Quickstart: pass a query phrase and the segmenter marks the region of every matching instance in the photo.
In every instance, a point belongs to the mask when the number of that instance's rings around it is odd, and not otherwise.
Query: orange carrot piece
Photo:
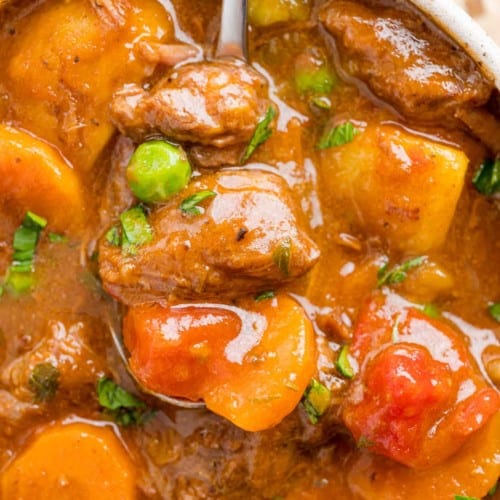
[[[77,226],[83,219],[84,202],[79,179],[70,166],[57,150],[48,144],[25,132],[6,125],[0,125],[0,198],[17,208],[18,213],[23,214],[29,210],[47,219],[51,229],[61,232]]]
[[[133,465],[119,440],[109,427],[99,427],[83,423],[59,424],[46,429],[31,442],[23,453],[9,466],[0,479],[1,498],[22,500],[27,499],[48,500],[107,500],[111,498],[127,500],[136,498],[135,475]]]
[[[164,394],[192,399],[204,399],[208,408],[247,431],[258,431],[276,425],[297,406],[316,369],[316,350],[312,326],[301,306],[291,298],[285,295],[261,302],[245,301],[240,309],[221,305],[195,305],[166,307],[156,304],[131,307],[124,321],[125,342],[131,354],[130,367],[145,387]]]

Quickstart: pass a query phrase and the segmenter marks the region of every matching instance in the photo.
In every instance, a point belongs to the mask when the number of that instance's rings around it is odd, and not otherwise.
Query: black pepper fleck
[[[238,241],[238,242],[243,240],[248,231],[248,230],[244,228],[240,228],[238,232],[236,237],[236,241]]]

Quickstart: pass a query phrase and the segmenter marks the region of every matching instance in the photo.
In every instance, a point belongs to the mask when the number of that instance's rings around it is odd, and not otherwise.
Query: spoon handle
[[[215,56],[220,57],[231,56],[246,60],[247,52],[246,36],[247,30],[247,24],[246,20],[247,12],[247,0],[223,0],[222,7],[221,23],[218,43]]]

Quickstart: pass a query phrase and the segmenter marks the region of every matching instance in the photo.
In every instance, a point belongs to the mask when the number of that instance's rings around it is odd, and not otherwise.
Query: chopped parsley
[[[246,148],[241,159],[241,164],[247,161],[257,148],[257,147],[263,143],[269,138],[272,133],[272,128],[271,130],[270,125],[276,114],[275,109],[271,106],[269,106],[263,119],[259,121],[254,132],[249,144]]]
[[[113,418],[116,423],[122,426],[140,425],[146,422],[153,414],[152,410],[143,402],[108,378],[104,377],[99,380],[97,386],[97,392],[99,403],[104,409],[105,413]]]
[[[25,216],[22,223],[14,233],[13,244],[14,251],[11,264],[8,269],[4,280],[4,284],[15,292],[20,293],[26,292],[32,288],[34,281],[34,260],[36,247],[38,243],[41,231],[46,227],[47,221],[43,218],[33,213],[28,211]]]
[[[302,399],[302,403],[305,409],[309,419],[312,424],[316,424],[321,416],[324,414],[331,402],[331,391],[321,383],[314,379],[312,379],[305,392]]]
[[[472,178],[472,182],[479,193],[490,196],[496,193],[500,192],[500,157],[495,160],[487,159],[481,165]]]
[[[494,303],[488,307],[488,310],[491,317],[498,322],[500,322],[500,303]]]
[[[275,297],[275,292],[271,290],[267,291],[262,292],[255,296],[255,301],[259,302],[265,300],[270,299]]]
[[[408,271],[421,265],[427,260],[427,256],[420,256],[408,260],[390,269],[388,263],[384,264],[378,271],[377,276],[378,277],[377,286],[378,287],[400,283],[406,279],[408,274]]]
[[[290,238],[286,236],[280,243],[278,247],[273,254],[273,261],[285,277],[289,277],[289,267],[292,250],[292,242]]]
[[[349,353],[349,345],[344,345],[340,350],[336,363],[336,367],[340,374],[346,378],[351,379],[354,375],[354,371],[350,363],[348,355]]]
[[[357,134],[359,134],[359,130],[355,128],[351,122],[345,122],[333,128],[329,128],[325,130],[317,145],[317,149],[325,149],[340,146],[348,143],[352,141]]]
[[[40,363],[34,367],[28,382],[29,389],[33,392],[35,401],[38,402],[46,402],[53,398],[59,386],[59,382],[60,374],[57,368],[50,363]]]
[[[183,214],[194,216],[201,215],[204,211],[203,207],[200,207],[199,204],[204,201],[217,195],[214,191],[208,190],[202,190],[184,199],[179,206],[179,207]]]

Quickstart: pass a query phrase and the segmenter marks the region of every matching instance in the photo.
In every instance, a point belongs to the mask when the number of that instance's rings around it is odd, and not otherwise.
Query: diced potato
[[[407,132],[394,126],[384,125],[369,125],[350,142],[344,145],[327,149],[320,153],[328,189],[345,202],[347,208],[370,233],[382,236],[393,247],[410,254],[421,254],[439,246],[444,242],[463,186],[468,160],[463,151]]]
[[[311,0],[249,0],[249,20],[252,25],[262,27],[281,22],[296,21],[301,21],[306,20],[309,16]]]
[[[99,3],[86,0],[44,2],[26,17],[12,23],[11,34],[0,32],[0,56],[5,64],[0,75],[0,86],[10,97],[6,106],[8,119],[13,118],[18,126],[31,131],[59,148],[72,162],[77,170],[86,171],[91,167],[115,130],[109,120],[108,106],[113,93],[127,83],[139,83],[153,69],[135,56],[134,43],[139,40],[165,41],[173,37],[170,17],[160,3],[154,0],[132,1],[116,0]]]

